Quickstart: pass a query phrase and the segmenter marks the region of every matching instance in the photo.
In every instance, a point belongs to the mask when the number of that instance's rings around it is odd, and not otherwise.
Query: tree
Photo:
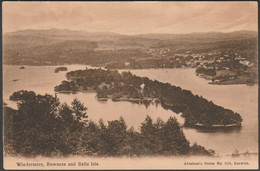
[[[75,98],[72,102],[71,105],[72,103],[72,110],[76,117],[78,121],[81,121],[86,123],[88,122],[87,118],[88,118],[86,111],[87,109],[84,105],[84,104],[79,101],[79,100]]]
[[[60,115],[65,122],[66,124],[70,124],[73,120],[73,117],[71,108],[65,103],[61,105],[60,110]]]
[[[162,141],[164,137],[163,136],[163,128],[165,124],[163,120],[161,118],[157,118],[157,120],[154,124],[155,132],[154,131],[155,138],[154,136],[156,148],[155,149],[155,153],[160,154],[164,153],[163,152],[164,145]]]
[[[162,134],[163,140],[162,138],[164,148],[163,149],[164,154],[167,155],[173,155],[186,154],[188,153],[190,148],[189,143],[186,139],[178,123],[176,118],[170,117],[165,124],[162,129]]]
[[[155,130],[156,130],[153,124],[152,118],[149,116],[148,115],[143,123],[141,123],[141,136],[143,143],[144,150],[143,154],[144,153],[147,155],[153,154],[156,149],[155,136]]]
[[[122,148],[126,147],[126,138],[127,136],[126,125],[124,120],[121,116],[119,120],[110,121],[108,122],[107,133],[106,152],[111,155],[115,156],[119,156],[120,155],[120,151],[125,151],[125,149],[123,150]]]
[[[57,116],[58,106],[59,108],[59,103],[58,99],[50,95],[41,96],[34,93],[28,92],[16,92],[17,95],[23,93],[23,97],[27,97],[20,101],[19,100],[18,109],[13,116],[12,121],[12,134],[13,146],[16,152],[20,154],[27,155],[36,155],[40,154],[46,156],[50,156],[54,152],[58,153],[66,154],[69,150],[64,143],[65,142],[64,133],[65,128],[61,118]]]

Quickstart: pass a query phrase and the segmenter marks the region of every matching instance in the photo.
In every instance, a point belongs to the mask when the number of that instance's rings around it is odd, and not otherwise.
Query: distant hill
[[[129,35],[125,35],[109,32],[96,32],[92,33],[84,31],[78,31],[66,29],[57,29],[39,30],[35,30],[29,29],[27,30],[21,30],[13,32],[5,33],[4,36],[7,37],[18,36],[43,37],[47,37],[63,39],[79,39],[86,40],[84,39],[93,40],[101,40],[114,39],[131,38],[143,40],[145,40],[141,38],[152,39],[167,40],[176,39],[186,39],[199,38],[212,39],[212,38],[216,39],[239,38],[247,38],[254,37],[258,36],[256,31],[251,31],[243,30],[225,33],[221,32],[200,32],[184,34],[143,34]]]
[[[201,39],[219,39],[217,40],[224,39],[233,39],[250,38],[255,37],[257,36],[257,32],[253,31],[247,31],[244,30],[240,31],[236,31],[227,33],[217,32],[212,32],[202,33],[204,32],[198,33],[180,34],[140,34],[135,36],[137,36],[145,38],[158,39],[163,40],[167,40],[186,39],[192,39],[196,38]]]
[[[257,43],[257,32],[251,31],[238,31],[227,33],[216,32],[181,34],[150,34],[124,35],[108,32],[91,33],[83,31],[79,31],[64,29],[50,29],[46,30],[21,30],[3,34],[3,60],[4,64],[26,64],[33,65],[58,64],[69,63],[102,64],[120,60],[129,60],[133,58],[144,58],[154,56],[152,57],[160,58],[160,49],[166,48],[171,49],[171,53],[182,53],[191,50],[196,53],[207,52],[214,50],[224,50],[227,48],[242,51],[245,49],[251,53],[256,50],[254,48]]]
[[[97,40],[95,41],[102,40],[106,40],[117,39],[123,37],[127,37],[116,33],[106,32],[101,32],[91,33],[83,31],[79,31],[64,29],[58,29],[38,30],[34,30],[28,29],[30,30],[21,30],[13,32],[6,33],[3,35],[7,37],[18,36],[22,36],[20,37],[26,36],[42,38],[42,37],[47,38],[57,39],[66,40],[92,40],[90,41]]]
[[[83,35],[90,34],[90,33],[83,31],[77,31],[65,29],[52,29],[42,30],[44,29],[38,30],[29,29],[25,30],[17,30],[19,31],[5,33],[5,35],[30,35],[41,36],[45,35],[45,36],[62,35]]]

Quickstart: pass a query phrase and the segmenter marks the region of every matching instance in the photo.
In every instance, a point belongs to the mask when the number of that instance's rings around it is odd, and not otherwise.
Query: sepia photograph
[[[99,1],[3,1],[2,6],[2,113],[3,169],[8,170],[108,170],[143,169],[198,170],[259,169],[258,80],[258,1]]]

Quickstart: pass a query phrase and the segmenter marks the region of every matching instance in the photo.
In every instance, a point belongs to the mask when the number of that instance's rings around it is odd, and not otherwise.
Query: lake
[[[242,129],[238,131],[226,132],[202,132],[194,129],[186,128],[183,129],[186,138],[192,143],[196,142],[204,147],[214,149],[219,155],[231,154],[236,148],[241,152],[249,151],[250,152],[258,152],[258,86],[236,85],[209,85],[205,79],[195,76],[195,69],[180,69],[157,69],[129,70],[138,76],[145,76],[151,79],[155,79],[162,82],[167,82],[173,85],[192,91],[192,93],[202,96],[208,100],[212,100],[216,104],[232,110],[239,113],[243,117]],[[87,92],[89,93],[63,94],[57,94],[61,102],[69,103],[75,98],[79,99],[88,109],[89,119],[97,123],[101,117],[105,122],[116,119],[122,116],[127,124],[128,128],[133,127],[139,131],[141,121],[142,123],[146,116],[150,115],[154,121],[159,117],[165,121],[171,116],[175,116],[182,125],[185,120],[172,111],[163,109],[160,104],[159,106],[152,105],[145,107],[144,105],[127,102],[97,101],[95,93]],[[11,107],[16,108],[16,103],[8,100],[10,95],[14,92],[24,89],[34,91],[37,93],[44,94],[46,93],[54,95],[54,86],[60,84],[62,80],[66,80],[65,75],[67,71],[63,71],[55,74],[53,70],[59,66],[26,66],[21,71],[20,66],[3,65],[3,100]],[[81,69],[85,69],[86,65],[67,65],[68,71]]]

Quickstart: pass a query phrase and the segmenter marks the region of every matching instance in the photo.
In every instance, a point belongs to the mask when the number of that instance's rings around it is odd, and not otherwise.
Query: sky
[[[121,34],[128,34],[161,33],[170,33],[179,34],[197,32],[209,32],[213,31],[228,32],[239,30],[249,30],[258,31],[258,16],[257,2],[240,1],[208,2],[170,2],[168,1],[162,2],[114,2],[41,2],[3,2],[2,11],[2,24],[3,32],[12,32],[17,30],[32,29],[52,29],[50,28],[77,30],[81,30],[89,32],[113,32]]]

